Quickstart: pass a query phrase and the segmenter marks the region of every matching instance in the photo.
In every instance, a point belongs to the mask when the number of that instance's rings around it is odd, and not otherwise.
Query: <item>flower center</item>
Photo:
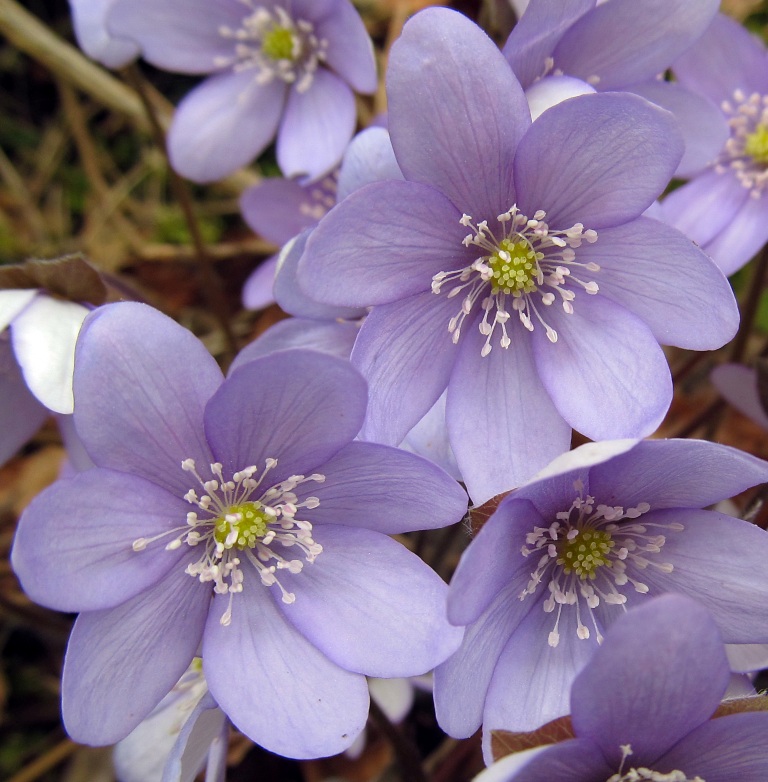
[[[448,328],[454,343],[458,342],[464,320],[476,311],[476,303],[484,314],[477,327],[486,338],[480,354],[485,357],[491,352],[493,335],[498,327],[500,334],[499,345],[506,350],[512,342],[506,327],[510,317],[509,303],[527,331],[533,331],[535,321],[541,324],[551,342],[557,342],[557,332],[546,323],[537,305],[551,306],[559,295],[564,312],[573,314],[574,287],[580,287],[590,294],[596,294],[599,289],[596,282],[582,280],[571,272],[578,266],[592,272],[600,271],[599,265],[593,262],[577,263],[575,250],[585,240],[590,243],[597,241],[597,233],[579,223],[564,231],[552,230],[545,221],[546,212],[539,210],[530,219],[513,206],[506,212],[496,217],[499,227],[495,234],[484,220],[475,225],[469,215],[463,214],[460,223],[473,230],[462,241],[467,248],[472,244],[485,252],[464,268],[449,272],[442,271],[432,277],[432,293],[440,294],[445,283],[455,283],[447,294],[450,299],[460,293],[464,295],[459,313],[449,320]]]
[[[768,95],[753,93],[748,98],[742,90],[735,90],[732,100],[723,102],[721,106],[730,127],[731,135],[715,165],[715,169],[719,174],[730,170],[742,185],[750,191],[750,196],[756,199],[760,198],[768,182]]]
[[[666,573],[672,572],[673,564],[653,561],[652,556],[660,552],[666,541],[665,536],[649,533],[651,526],[677,532],[684,528],[680,523],[658,524],[634,521],[650,510],[650,504],[642,502],[633,508],[596,504],[593,496],[583,494],[583,483],[579,479],[573,483],[578,495],[568,510],[556,514],[556,520],[548,527],[536,527],[527,536],[521,551],[524,556],[538,555],[538,563],[526,587],[519,596],[521,600],[536,592],[540,583],[546,580],[549,594],[543,602],[543,610],[548,613],[558,610],[554,626],[548,637],[549,646],[557,647],[560,637],[558,629],[563,605],[574,605],[577,621],[577,636],[581,639],[590,638],[590,630],[582,620],[582,610],[585,605],[599,644],[603,640],[593,611],[601,604],[624,605],[628,599],[621,589],[629,583],[638,593],[648,593],[649,587],[639,579],[640,571],[652,566]]]
[[[236,72],[254,68],[256,83],[262,85],[269,83],[275,79],[280,79],[289,84],[293,84],[299,92],[304,92],[311,86],[316,70],[326,57],[327,41],[316,37],[313,24],[305,20],[293,19],[283,7],[277,6],[271,9],[253,6],[253,0],[242,0],[245,4],[254,9],[251,14],[244,18],[240,27],[235,30],[226,26],[219,27],[219,35],[235,42],[234,56],[217,58],[214,64],[219,68],[232,67]]]
[[[294,490],[300,485],[309,482],[323,483],[326,477],[320,474],[294,475],[262,492],[257,500],[250,498],[260,486],[268,472],[276,466],[277,459],[267,459],[265,467],[258,478],[254,478],[258,471],[257,466],[250,466],[233,474],[231,480],[224,480],[221,463],[210,464],[212,479],[204,481],[197,471],[194,460],[189,459],[182,461],[182,469],[193,474],[205,492],[201,497],[191,488],[183,498],[202,512],[203,518],[196,512],[187,513],[186,524],[150,539],[140,538],[133,542],[134,551],[143,551],[149,543],[176,532],[176,537],[166,545],[166,550],[177,550],[183,543],[193,547],[202,546],[202,554],[196,562],[187,565],[185,572],[203,582],[213,581],[216,594],[230,594],[229,604],[220,621],[224,625],[230,624],[232,611],[232,595],[243,590],[242,557],[254,567],[265,586],[277,586],[282,593],[282,601],[289,604],[295,601],[295,595],[284,588],[276,574],[280,569],[295,574],[300,573],[305,563],[300,559],[285,559],[275,547],[290,548],[302,553],[305,562],[313,563],[323,549],[312,537],[312,523],[295,517],[301,508],[311,509],[319,506],[319,498],[310,496],[300,501]]]
[[[665,773],[654,771],[645,767],[631,768],[625,772],[624,767],[627,757],[632,754],[631,744],[621,745],[622,755],[622,759],[619,772],[611,776],[606,782],[707,782],[699,776],[690,778],[683,772],[679,770],[675,770]]]

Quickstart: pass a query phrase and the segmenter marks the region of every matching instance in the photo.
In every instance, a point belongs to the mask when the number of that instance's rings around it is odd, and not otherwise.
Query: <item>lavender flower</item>
[[[77,347],[74,425],[96,467],[57,483],[35,498],[21,518],[11,558],[25,591],[35,600],[58,610],[81,612],[70,639],[63,675],[62,708],[66,727],[76,741],[107,744],[125,737],[171,689],[201,647],[204,673],[213,698],[239,729],[270,750],[295,758],[335,754],[350,745],[365,723],[369,702],[365,676],[409,676],[429,670],[455,650],[462,634],[444,619],[447,587],[434,572],[387,534],[455,523],[466,509],[466,495],[452,479],[426,460],[398,450],[352,440],[362,423],[366,402],[365,382],[347,362],[311,351],[283,351],[240,367],[222,382],[220,370],[201,343],[177,324],[146,306],[126,303],[104,306],[87,321]]]
[[[469,736],[483,723],[486,740],[491,729],[530,730],[567,712],[567,695],[571,682],[596,651],[607,626],[630,607],[663,592],[687,593],[710,609],[727,643],[765,643],[768,638],[768,586],[764,564],[768,555],[768,534],[752,524],[703,508],[768,479],[768,463],[734,449],[704,441],[681,440],[623,441],[588,444],[558,458],[537,478],[504,499],[463,556],[451,583],[448,606],[450,621],[468,626],[461,649],[435,672],[435,698],[439,723],[451,736]]]
[[[724,364],[715,368],[711,374],[711,381],[726,401],[768,432],[768,415],[760,396],[757,369],[738,364]]]
[[[717,155],[698,171],[692,181],[671,193],[663,203],[668,220],[698,243],[715,261],[726,274],[731,274],[745,264],[768,239],[768,54],[764,44],[735,21],[719,13],[698,43],[674,64],[674,73],[680,84],[704,96],[720,108],[731,133]]]
[[[372,45],[359,16],[349,0],[290,0],[115,0],[107,21],[113,34],[137,41],[146,60],[163,69],[192,74],[215,74],[186,97],[179,106],[169,132],[168,143],[172,164],[183,175],[200,183],[218,179],[244,165],[261,153],[277,134],[277,158],[284,175],[317,179],[336,166],[355,128],[354,90],[370,94],[377,87]]]
[[[709,259],[678,232],[640,215],[666,185],[680,157],[681,145],[672,115],[636,96],[612,93],[583,95],[553,107],[532,124],[524,93],[495,45],[465,17],[445,9],[426,9],[407,23],[391,54],[388,81],[390,133],[397,161],[406,181],[376,182],[352,193],[322,220],[307,241],[297,276],[306,293],[329,306],[373,307],[361,329],[351,359],[369,381],[370,399],[363,437],[396,445],[448,387],[447,420],[451,444],[474,501],[479,502],[525,480],[569,446],[571,426],[593,439],[649,435],[661,421],[671,400],[671,379],[659,342],[698,349],[720,346],[734,335],[739,314],[728,281]]]
[[[139,50],[135,43],[114,37],[107,28],[106,21],[113,0],[70,0],[70,5],[74,31],[78,44],[88,56],[111,68],[119,68],[126,65],[138,56]]]
[[[503,758],[476,778],[476,782],[655,782],[763,782],[768,776],[768,754],[764,739],[768,724],[767,713],[739,713],[710,720],[728,685],[729,670],[717,626],[701,606],[686,597],[669,595],[660,597],[622,617],[607,633],[605,641],[573,683],[570,700],[575,739]]]

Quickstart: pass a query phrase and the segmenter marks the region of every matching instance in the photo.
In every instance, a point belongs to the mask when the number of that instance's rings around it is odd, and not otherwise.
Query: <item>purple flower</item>
[[[179,106],[169,131],[168,144],[172,164],[184,176],[199,182],[217,180],[259,156],[277,134],[277,158],[284,175],[317,179],[336,166],[355,128],[354,90],[370,94],[377,86],[372,46],[361,19],[349,0],[119,0],[115,0],[107,21],[113,34],[137,41],[145,58],[154,65],[175,72],[214,75],[191,92]]]
[[[749,523],[703,508],[768,479],[768,463],[734,449],[704,441],[686,440],[621,441],[588,444],[558,458],[536,479],[505,498],[462,557],[449,589],[448,619],[467,628],[461,649],[435,671],[435,696],[438,719],[445,732],[458,737],[470,736],[482,722],[487,741],[491,729],[530,730],[567,712],[567,695],[571,682],[596,651],[606,627],[630,607],[663,592],[687,593],[710,609],[727,643],[764,643],[768,638],[768,584],[764,564],[768,555],[768,533]]]
[[[675,113],[685,140],[685,152],[676,171],[678,176],[689,176],[711,161],[728,134],[716,106],[683,86],[657,78],[689,47],[700,37],[717,11],[718,0],[611,0],[596,5],[595,0],[532,0],[506,42],[503,51],[525,90],[535,119],[546,108],[568,97],[594,91],[631,91]]]
[[[108,744],[125,737],[173,687],[201,647],[205,675],[212,697],[240,730],[270,750],[295,758],[334,754],[349,746],[365,724],[369,700],[365,676],[408,676],[427,671],[455,650],[462,634],[445,620],[446,584],[419,559],[387,535],[445,525],[461,519],[467,496],[444,472],[417,456],[383,446],[352,441],[362,423],[366,402],[365,382],[347,362],[311,351],[285,351],[242,365],[223,382],[218,366],[199,341],[177,324],[146,306],[124,303],[103,307],[87,321],[77,347],[74,425],[96,467],[53,485],[31,502],[20,522],[11,560],[24,588],[34,600],[61,611],[81,611],[70,639],[63,673],[62,708],[67,730],[78,742]]]
[[[370,399],[363,437],[396,445],[448,387],[447,421],[452,448],[475,503],[521,483],[569,446],[572,426],[592,439],[650,435],[662,420],[671,399],[671,379],[659,342],[695,349],[715,348],[733,337],[739,316],[728,281],[709,259],[678,232],[641,215],[667,183],[680,157],[681,144],[672,115],[637,96],[612,93],[584,95],[556,105],[532,124],[524,93],[497,47],[462,15],[445,9],[427,9],[410,20],[392,50],[388,75],[389,127],[396,158],[406,181],[376,182],[354,192],[330,212],[308,238],[297,276],[307,295],[334,306],[373,307],[361,329],[351,358],[369,382]]]
[[[764,44],[735,21],[719,13],[699,42],[674,64],[674,73],[680,84],[703,95],[719,107],[730,129],[730,135],[718,155],[689,182],[671,193],[663,203],[668,220],[698,243],[715,261],[726,274],[731,274],[745,264],[768,239],[768,54]]]
[[[757,370],[743,365],[735,364],[724,364],[717,367],[712,371],[710,379],[721,395],[726,401],[768,432],[768,414],[761,399],[759,391]]]
[[[107,14],[114,0],[70,0],[73,25],[78,44],[88,56],[111,68],[119,68],[126,65],[138,56],[139,50],[135,43],[117,38],[111,35],[106,25]]]
[[[728,685],[729,670],[717,625],[702,607],[686,597],[669,595],[659,598],[621,618],[608,632],[604,643],[575,680],[570,695],[574,739],[503,758],[476,778],[476,782],[643,782],[763,782],[768,776],[768,754],[764,739],[768,724],[767,713],[742,713],[711,719]]]

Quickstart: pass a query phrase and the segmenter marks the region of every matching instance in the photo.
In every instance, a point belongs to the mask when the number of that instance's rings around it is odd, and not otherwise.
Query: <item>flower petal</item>
[[[601,230],[597,241],[593,244],[586,244],[577,250],[578,262],[596,262],[601,270],[593,275],[601,294],[635,314],[649,326],[655,338],[662,344],[695,350],[711,350],[719,348],[735,336],[739,321],[739,310],[729,283],[718,267],[698,248],[680,232],[653,219],[641,217],[626,224]],[[674,270],[675,278],[681,281],[682,285],[672,284],[668,270]]]
[[[540,376],[558,411],[572,427],[594,440],[651,435],[662,421],[671,401],[672,384],[665,356],[647,326],[632,314],[604,297],[578,294],[573,315],[568,315],[555,305],[546,311],[548,322],[559,334],[558,342],[550,343],[541,327],[534,330],[534,355]]]
[[[389,537],[366,529],[332,525],[318,525],[313,531],[313,537],[324,549],[315,562],[297,574],[289,573],[279,576],[283,586],[296,595],[295,603],[278,603],[286,620],[335,663],[347,670],[379,677],[411,676],[427,672],[446,659],[460,644],[464,631],[447,623],[445,606],[448,588],[439,576],[414,554]]]
[[[195,74],[209,73],[222,67],[216,63],[219,58],[232,60],[236,42],[220,33],[222,26],[236,30],[240,28],[244,18],[248,13],[246,8],[236,0],[218,0],[214,4],[207,0],[113,0],[107,15],[107,24],[112,35],[133,40],[140,45],[142,55],[147,61],[164,70]]]
[[[242,299],[243,305],[246,309],[255,310],[263,309],[275,302],[273,290],[278,261],[278,255],[274,255],[264,260],[250,275],[243,286]]]
[[[330,304],[358,307],[389,303],[430,289],[432,278],[436,273],[469,265],[476,257],[461,243],[468,230],[460,224],[461,214],[444,196],[432,188],[411,182],[385,181],[374,183],[355,191],[327,215],[309,237],[298,271],[299,284],[314,298]]]
[[[532,119],[536,120],[545,110],[567,99],[581,95],[595,93],[595,89],[582,80],[567,76],[560,75],[546,77],[537,81],[526,90],[526,96],[531,112]]]
[[[284,174],[289,177],[302,176],[312,181],[328,172],[340,162],[342,155],[354,132],[356,113],[354,95],[347,84],[334,74],[324,68],[319,68],[315,73],[310,87],[305,92],[293,87],[289,92],[284,114],[278,133],[276,154],[279,166]]]
[[[252,230],[274,244],[281,246],[292,238],[308,228],[314,227],[322,216],[333,203],[318,211],[319,204],[313,203],[311,192],[294,180],[282,178],[271,178],[263,180],[245,191],[240,200],[240,208],[246,222]]]
[[[534,123],[519,145],[515,159],[515,181],[518,193],[518,205],[524,214],[532,215],[538,210],[545,210],[549,226],[564,230],[579,221],[587,228],[597,229],[623,223],[640,215],[666,187],[682,156],[683,144],[675,119],[670,113],[636,96],[625,93],[584,94],[553,106]]]
[[[674,60],[700,37],[716,14],[719,0],[645,0],[641,3],[631,0],[612,0],[580,18],[562,37],[553,54],[554,61],[563,72],[587,80],[594,79],[601,90],[614,90],[653,78],[671,65]]]
[[[710,375],[710,380],[726,401],[767,431],[768,431],[768,415],[759,396],[757,373],[755,369],[735,364],[723,364],[715,368]]]
[[[528,105],[519,83],[494,43],[475,24],[453,10],[430,8],[419,13],[406,23],[401,36],[392,47],[387,76],[390,132],[397,159],[407,179],[430,185],[446,195],[461,212],[466,212],[477,220],[490,219],[511,206],[515,199],[512,177],[512,162],[517,144],[530,123]]]
[[[92,611],[114,607],[150,587],[177,565],[184,552],[164,550],[174,536],[164,537],[143,551],[135,551],[131,546],[138,538],[152,538],[177,528],[184,529],[188,506],[182,499],[139,477],[94,467],[67,480],[58,481],[35,498],[25,511],[19,524],[12,554],[13,567],[28,595],[36,602],[61,611]]]
[[[251,568],[247,567],[243,569],[244,592],[234,596],[231,625],[223,626],[219,621],[229,602],[229,596],[216,595],[205,632],[203,647],[204,672],[212,694],[232,721],[243,733],[268,750],[288,757],[303,758],[323,757],[343,751],[365,726],[370,701],[365,677],[344,670],[331,661],[286,621]]]
[[[267,458],[278,459],[278,465],[270,471],[266,488],[292,475],[308,473],[321,465],[356,436],[362,423],[366,404],[366,383],[347,361],[315,351],[292,350],[278,352],[249,362],[234,371],[212,397],[205,410],[205,428],[212,450],[228,475],[252,465],[261,468]]]
[[[53,411],[64,414],[72,414],[74,405],[72,382],[77,337],[88,310],[81,305],[41,295],[36,297],[14,320],[11,329],[13,348],[28,387],[41,403]]]
[[[449,432],[458,464],[474,503],[479,504],[498,494],[519,486],[559,454],[569,448],[571,428],[558,412],[539,378],[534,359],[530,336],[513,316],[509,328],[511,343],[508,349],[495,345],[484,358],[480,353],[486,340],[475,323],[468,328],[449,382],[446,415]]]
[[[78,343],[74,384],[77,411],[75,415],[76,428],[89,454],[97,465],[141,476],[181,497],[190,489],[189,475],[181,469],[181,461],[187,458],[201,459],[206,463],[212,459],[203,431],[203,408],[221,381],[221,372],[212,356],[191,333],[151,307],[133,303],[118,303],[100,308],[87,319]]]
[[[179,104],[168,132],[168,153],[173,168],[184,177],[202,183],[218,180],[250,162],[264,150],[274,137],[283,108],[286,92],[285,83],[278,79],[265,84],[257,83],[248,69],[237,72],[227,72],[210,77],[188,94]]]
[[[372,443],[352,442],[320,467],[327,480],[311,492],[320,499],[320,505],[309,513],[311,523],[318,523],[360,527],[386,534],[397,534],[416,530],[440,528],[460,521],[466,512],[467,496],[459,484],[440,468],[420,456],[398,449]]]
[[[6,329],[11,323],[38,294],[38,289],[10,289],[8,290],[0,290],[0,332]]]
[[[354,136],[344,155],[339,173],[337,200],[340,202],[353,192],[370,183],[389,180],[404,180],[395,156],[388,131],[380,127],[371,127]]]
[[[112,0],[71,0],[70,5],[74,32],[79,46],[91,58],[99,61],[108,68],[122,68],[138,56],[140,49],[134,42],[114,37],[110,34],[106,26],[107,14],[112,4]]]
[[[446,421],[446,401],[447,393],[444,392],[422,418],[408,433],[398,447],[426,458],[443,469],[457,481],[463,482],[449,439]]]
[[[592,739],[599,745],[610,765],[619,766],[622,756],[621,746],[630,744],[638,765],[655,767],[653,762],[693,729],[708,719],[718,705],[728,685],[730,672],[718,627],[703,606],[678,594],[660,597],[631,610],[611,626],[602,645],[595,650],[591,661],[575,680],[571,692],[571,710],[574,729],[578,736]],[[648,649],[654,650],[649,661]]]
[[[211,587],[191,577],[180,566],[171,569],[163,580],[118,607],[102,611],[87,612],[80,615],[72,631],[64,664],[62,684],[62,713],[67,732],[75,741],[95,745],[111,744],[123,738],[135,728],[172,688],[187,668],[199,645],[210,599]]]

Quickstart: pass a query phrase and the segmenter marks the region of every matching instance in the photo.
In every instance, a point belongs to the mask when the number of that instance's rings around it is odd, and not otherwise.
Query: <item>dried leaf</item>
[[[494,730],[491,734],[491,748],[494,761],[511,754],[539,746],[552,744],[574,738],[574,734],[570,716],[565,716],[552,721],[534,731],[518,733],[506,731]]]
[[[469,513],[470,521],[470,526],[473,537],[476,536],[482,527],[496,510],[501,502],[510,492],[506,492],[492,498],[485,503],[475,508],[471,509]]]
[[[713,719],[734,714],[753,712],[768,711],[768,696],[764,695],[755,695],[742,698],[738,698],[725,701],[719,706],[713,715]]]
[[[51,260],[29,260],[22,264],[0,266],[0,289],[21,289],[40,288],[74,302],[86,302],[98,305],[106,301],[107,291],[100,275],[79,253]]]

